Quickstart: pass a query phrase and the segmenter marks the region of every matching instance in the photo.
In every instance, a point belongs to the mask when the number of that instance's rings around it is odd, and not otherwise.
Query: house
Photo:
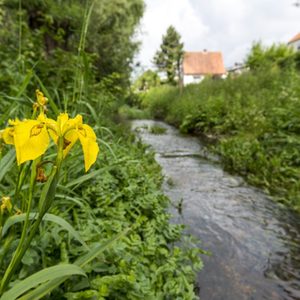
[[[206,75],[210,75],[216,77],[221,77],[225,76],[226,72],[223,61],[222,54],[221,52],[209,52],[205,50],[201,52],[185,52],[183,58],[182,70],[183,80],[183,84],[186,85],[192,83],[197,83],[201,81]]]
[[[249,70],[249,67],[242,63],[239,63],[235,62],[233,67],[227,68],[227,74],[230,75],[228,74],[238,75],[242,74],[244,72]]]
[[[291,39],[288,43],[288,45],[293,47],[296,51],[300,51],[300,33],[299,33]]]

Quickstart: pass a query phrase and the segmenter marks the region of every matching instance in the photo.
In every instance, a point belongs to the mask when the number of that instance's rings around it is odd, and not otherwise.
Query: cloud
[[[299,21],[300,17],[300,9],[292,5],[294,0],[287,1],[287,0],[214,0],[207,1],[193,0],[146,0],[147,6],[145,16],[142,23],[142,33],[140,36],[143,42],[139,58],[143,65],[151,66],[151,61],[162,40],[162,36],[169,25],[174,25],[181,35],[185,45],[185,49],[191,51],[200,51],[204,49],[222,51],[224,60],[226,66],[230,66],[237,62],[242,62],[250,49],[253,41],[261,41],[265,44],[271,44],[277,42],[286,42],[292,37],[300,31]]]
[[[139,57],[143,64],[149,67],[155,53],[159,48],[162,41],[162,36],[166,33],[167,29],[172,24],[180,34],[185,45],[192,45],[203,38],[208,30],[208,26],[205,26],[193,8],[189,0],[148,0],[146,3],[146,12],[141,25],[141,32],[138,38],[142,38],[143,43],[141,49],[141,54]]]

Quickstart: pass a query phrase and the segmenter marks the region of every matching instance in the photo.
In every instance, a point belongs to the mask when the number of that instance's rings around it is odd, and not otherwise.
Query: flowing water
[[[231,175],[223,171],[220,165],[205,152],[204,147],[199,138],[183,136],[176,129],[161,122],[141,120],[132,122],[133,128],[145,143],[151,145],[156,153],[157,162],[161,165],[165,176],[164,191],[170,198],[173,203],[182,203],[182,211],[181,215],[174,207],[172,211],[175,221],[186,224],[189,228],[189,232],[201,239],[203,249],[211,251],[212,255],[203,257],[204,263],[204,269],[198,274],[197,283],[199,290],[199,294],[202,300],[247,300],[252,299],[259,300],[300,299],[300,217],[273,201],[261,191],[246,184],[241,177]],[[150,133],[149,128],[154,125],[166,128],[166,132],[159,135]]]

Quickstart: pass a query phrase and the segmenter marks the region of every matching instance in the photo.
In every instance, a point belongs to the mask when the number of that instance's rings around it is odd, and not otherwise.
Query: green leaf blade
[[[85,272],[78,266],[69,264],[60,264],[62,265],[53,266],[42,270],[33,274],[15,285],[8,291],[4,293],[0,299],[3,300],[14,300],[16,299],[27,291],[45,282],[69,276],[75,275],[86,276]]]
[[[87,245],[76,230],[66,221],[62,218],[53,214],[48,213],[44,216],[43,220],[45,221],[49,221],[57,224],[63,229],[69,232],[70,236],[71,235],[77,240],[88,250],[90,249]],[[25,220],[26,214],[19,214],[21,215],[16,215],[9,218],[8,218],[3,227],[2,232],[2,237],[6,234],[10,227],[17,223],[22,222]],[[35,219],[38,217],[38,213],[30,213],[29,218],[30,220]]]

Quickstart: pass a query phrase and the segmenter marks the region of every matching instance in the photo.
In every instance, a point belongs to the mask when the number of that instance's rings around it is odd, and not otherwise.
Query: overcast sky
[[[226,67],[230,67],[236,62],[242,62],[251,47],[253,41],[261,41],[267,45],[277,42],[281,42],[285,43],[300,31],[300,8],[293,5],[297,0],[146,0],[146,11],[139,32],[138,37],[142,42],[140,53],[137,58],[145,68],[153,67],[152,60],[156,50],[160,47],[162,36],[166,32],[168,25],[173,25],[181,35],[186,51],[199,51],[206,49],[209,51],[222,51],[224,62]]]

